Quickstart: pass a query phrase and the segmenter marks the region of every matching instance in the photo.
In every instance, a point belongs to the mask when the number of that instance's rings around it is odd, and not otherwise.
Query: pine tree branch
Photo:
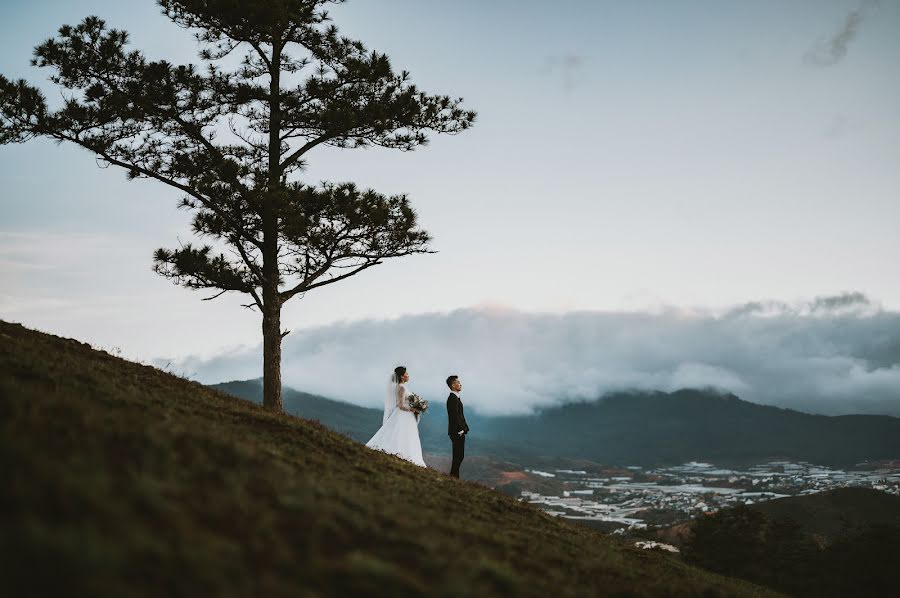
[[[371,267],[381,264],[381,261],[372,261],[364,264],[349,272],[328,279],[317,283],[309,284],[309,280],[314,280],[322,275],[321,274],[308,280],[306,279],[292,289],[288,291],[278,294],[285,302],[299,293],[306,292],[313,289],[345,279]]]
[[[263,312],[263,303],[255,289],[251,288],[248,292],[252,297],[256,306]]]
[[[128,162],[115,158],[108,152],[101,149],[78,137],[47,129],[38,131],[40,134],[52,137],[62,141],[68,141],[74,143],[99,155],[102,159],[110,164],[121,167],[130,171],[139,173],[179,190],[196,199],[206,208],[215,213],[225,221],[230,221],[236,233],[249,243],[261,248],[261,243],[253,237],[247,234],[244,227],[233,220],[225,213],[216,206],[215,202],[204,196],[191,187],[178,182],[149,169],[132,162]]]
[[[268,69],[271,71],[272,67],[272,63],[268,56],[266,55],[259,42],[252,40],[248,40],[248,43],[253,47],[256,52],[260,57]]]
[[[200,299],[203,301],[210,301],[215,299],[228,292],[229,290],[225,289],[227,290],[223,290],[215,295],[206,298]]]
[[[261,269],[254,259],[253,261],[241,244],[239,239],[232,239],[230,244],[236,248],[241,258],[254,275],[261,281],[265,281],[265,278]]]
[[[295,162],[307,152],[313,148],[327,141],[333,137],[327,134],[319,137],[305,144],[300,148],[288,156],[280,165],[282,171],[286,169]]]

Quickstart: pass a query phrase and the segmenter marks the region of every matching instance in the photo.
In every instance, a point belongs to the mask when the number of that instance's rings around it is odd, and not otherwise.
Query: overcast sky
[[[590,337],[610,351],[642,313],[664,329],[671,313],[705,314],[696,322],[717,322],[738,305],[776,300],[790,307],[791,323],[812,317],[798,307],[828,296],[861,292],[869,311],[848,316],[862,327],[896,319],[900,298],[900,1],[723,2],[477,1],[351,0],[331,12],[341,31],[388,55],[426,91],[460,96],[480,114],[474,129],[456,137],[438,136],[417,152],[324,149],[311,154],[304,180],[350,180],[386,193],[408,193],[439,254],[397,260],[287,304],[283,320],[298,351],[323,331],[394,330],[397,322],[419,322],[421,338],[395,359],[435,353],[434,372],[482,356],[481,370],[513,375],[503,363],[523,363],[523,336],[492,353],[482,343],[454,360],[441,331],[461,313],[504,313],[557,330],[559,364],[565,363],[572,324],[589,313],[620,333]],[[150,271],[152,251],[189,240],[188,215],[175,209],[179,195],[149,180],[128,182],[121,171],[100,168],[85,151],[40,140],[0,150],[0,317],[113,349],[135,359],[195,363],[259,343],[258,315],[240,307],[240,296],[201,303],[203,295],[178,288]],[[0,9],[0,73],[41,84],[51,101],[59,98],[43,70],[28,66],[32,48],[65,24],[93,13],[130,32],[133,45],[151,58],[196,62],[191,35],[166,20],[152,1],[6,0]],[[731,379],[694,353],[672,345],[671,362],[691,364],[688,379],[757,389],[738,364]],[[354,372],[388,371],[395,365],[361,351],[332,364],[351,381]],[[615,360],[594,365],[602,371],[641,372],[657,371],[637,351],[627,366]],[[698,323],[688,327],[695,343],[744,339]],[[603,385],[574,367],[572,387],[594,391]],[[507,382],[536,405],[544,387]],[[478,330],[487,344],[498,321],[488,318]],[[818,389],[811,379],[790,381],[790,389]],[[742,364],[754,362],[753,346],[741,348]],[[810,331],[833,317],[819,312]],[[541,361],[553,366],[555,353],[541,353]],[[762,354],[753,371],[766,371]]]

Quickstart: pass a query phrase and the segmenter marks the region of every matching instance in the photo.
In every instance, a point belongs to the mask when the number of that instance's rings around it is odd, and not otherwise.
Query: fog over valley
[[[406,364],[412,375],[410,387],[429,399],[443,399],[447,391],[443,381],[450,374],[460,374],[470,408],[489,414],[527,413],[537,408],[571,401],[594,399],[608,392],[627,389],[671,391],[688,387],[711,387],[733,393],[748,401],[831,415],[863,413],[900,416],[900,316],[860,293],[849,293],[792,304],[777,301],[753,302],[725,310],[663,308],[650,312],[576,312],[557,314],[526,313],[502,308],[473,308],[444,313],[413,315],[391,320],[365,320],[294,331],[283,340],[283,381],[285,386],[370,407],[379,407],[389,374],[395,365]],[[260,377],[261,352],[258,346],[233,349],[212,358],[161,359],[156,362],[205,383]]]

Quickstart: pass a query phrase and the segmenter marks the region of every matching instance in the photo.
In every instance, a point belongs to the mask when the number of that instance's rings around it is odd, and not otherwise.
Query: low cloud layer
[[[885,311],[857,292],[794,305],[778,302],[753,302],[721,312],[670,309],[654,313],[579,312],[559,315],[531,314],[499,309],[465,309],[446,314],[417,315],[389,321],[364,321],[296,331],[284,339],[283,379],[286,386],[367,406],[380,407],[386,381],[395,364],[407,365],[412,375],[411,388],[430,399],[443,399],[447,391],[443,381],[449,373],[462,376],[468,405],[485,413],[519,413],[572,400],[597,398],[607,392],[625,389],[673,390],[686,387],[713,387],[732,392],[747,400],[825,414],[876,413],[900,416],[900,313]],[[259,347],[238,350],[207,360],[187,359],[174,368],[207,383],[261,376],[261,360]]]

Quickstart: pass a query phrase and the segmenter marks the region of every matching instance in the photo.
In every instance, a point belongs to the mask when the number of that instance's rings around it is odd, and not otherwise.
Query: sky
[[[434,355],[418,368],[435,379],[454,364],[465,367],[489,410],[514,410],[577,395],[590,396],[625,383],[670,387],[682,381],[719,386],[775,404],[800,404],[812,411],[896,410],[900,397],[885,389],[900,360],[892,350],[900,304],[900,63],[900,1],[685,2],[511,1],[437,3],[418,0],[350,1],[330,11],[341,31],[390,56],[423,90],[459,97],[479,115],[474,129],[457,136],[436,136],[418,151],[316,149],[300,179],[351,181],[387,194],[407,192],[438,253],[395,260],[286,304],[285,378],[321,393],[329,389],[308,372],[341,372],[340,395],[361,403],[381,404],[371,391],[398,361]],[[40,140],[0,148],[0,318],[91,343],[129,358],[185,368],[202,381],[258,370],[259,318],[238,295],[203,303],[204,294],[177,288],[151,271],[153,250],[191,240],[188,214],[175,208],[179,195],[151,181],[126,181],[123,172],[102,168],[85,151]],[[29,66],[31,50],[61,26],[93,13],[131,34],[132,43],[149,57],[196,63],[196,47],[189,33],[168,22],[151,1],[4,1],[0,10],[0,74],[41,84],[50,99],[59,98],[44,70]],[[827,376],[801,366],[773,374],[774,351],[757,337],[737,333],[735,320],[756,331],[778,322],[789,339],[795,332],[839,351],[789,353],[805,365],[836,356],[850,361]],[[321,363],[301,356],[322,334],[348,349]],[[808,307],[842,296],[865,308],[832,314]],[[668,344],[668,357],[652,363],[633,336]],[[887,353],[859,349],[874,323]],[[455,350],[456,324],[479,342],[477,349]],[[245,366],[222,371],[217,364],[243,354]],[[746,305],[778,306],[773,313],[742,312]],[[521,335],[501,334],[508,319],[520,323]],[[860,374],[876,372],[882,382],[859,386]],[[557,367],[568,372],[565,383],[547,384]],[[367,352],[372,344],[393,347],[389,357]],[[588,361],[565,367],[575,346]],[[679,336],[672,336],[672,321],[689,322]],[[730,347],[741,356],[716,360]],[[719,352],[678,348],[710,346]]]

